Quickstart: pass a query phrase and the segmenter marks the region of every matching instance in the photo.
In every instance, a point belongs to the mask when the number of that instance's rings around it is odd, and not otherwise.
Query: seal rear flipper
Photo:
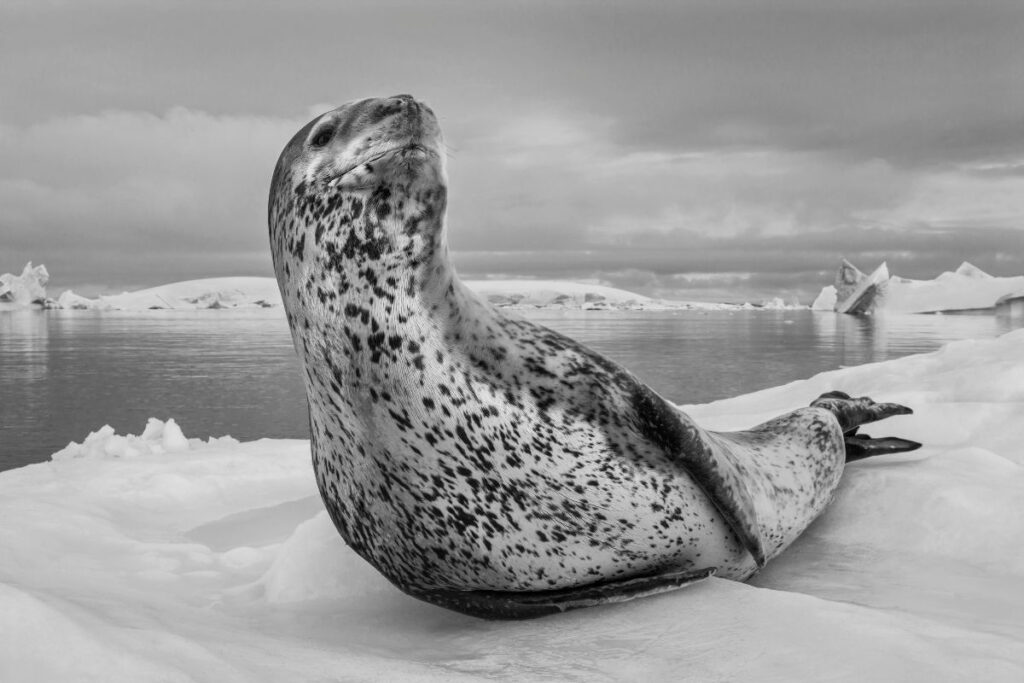
[[[825,393],[811,403],[812,407],[823,408],[833,413],[838,421],[843,432],[846,452],[846,461],[850,462],[878,455],[912,451],[921,447],[921,443],[896,437],[873,438],[868,435],[858,433],[861,425],[881,420],[891,416],[914,414],[911,408],[895,403],[877,403],[868,397],[853,398],[844,392],[834,391]]]
[[[674,406],[645,385],[637,383],[632,400],[636,412],[637,426],[645,437],[661,448],[667,457],[685,470],[711,501],[760,568],[767,563],[767,555],[753,499],[745,483],[746,478],[728,449],[694,424]]]
[[[865,434],[856,434],[856,429],[850,434],[844,435],[844,439],[846,451],[846,463],[878,455],[890,454],[917,450],[922,444],[910,440],[894,437],[873,438]]]
[[[911,408],[895,403],[877,403],[868,397],[862,397],[854,398],[841,391],[832,391],[824,394],[810,403],[811,407],[823,408],[833,413],[837,419],[844,434],[850,435],[855,434],[859,426],[897,415],[908,415],[914,413]]]
[[[638,577],[607,581],[574,588],[545,591],[520,592],[510,591],[474,591],[403,589],[412,596],[442,607],[480,618],[508,620],[535,618],[581,608],[627,601],[671,591],[708,578],[716,572],[716,567],[701,570],[669,571]]]

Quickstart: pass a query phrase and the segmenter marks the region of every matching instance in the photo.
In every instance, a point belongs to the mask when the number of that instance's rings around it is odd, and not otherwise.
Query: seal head
[[[273,175],[270,208],[270,234],[276,272],[283,274],[293,301],[299,301],[293,288],[310,284],[309,273],[295,273],[292,268],[316,264],[331,271],[336,288],[317,290],[323,299],[345,293],[356,280],[365,280],[365,265],[372,262],[374,270],[406,270],[429,262],[434,251],[443,244],[442,221],[447,197],[443,147],[439,126],[430,108],[406,94],[384,99],[366,99],[346,104],[309,122],[292,138],[280,157]]]

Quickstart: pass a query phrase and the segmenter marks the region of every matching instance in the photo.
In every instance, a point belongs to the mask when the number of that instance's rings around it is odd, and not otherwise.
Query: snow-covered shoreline
[[[30,263],[22,276],[5,275],[18,293],[17,301],[11,293],[11,307],[39,306],[50,309],[114,311],[240,309],[282,307],[282,302],[276,280],[269,277],[231,277],[209,278],[172,283],[155,287],[92,298],[80,296],[72,290],[65,290],[57,298],[46,298],[44,278],[40,283],[35,271],[40,270],[45,275],[45,268],[41,266],[33,270]],[[678,301],[651,298],[629,291],[598,284],[556,280],[534,280],[528,279],[490,280],[468,280],[464,283],[498,307],[517,309],[660,311],[669,310],[787,310],[808,308],[798,304],[788,304],[778,297],[759,303],[721,303]]]
[[[837,272],[835,284],[824,287],[809,307],[777,297],[759,302],[730,303],[655,299],[637,293],[595,283],[558,280],[514,279],[489,279],[465,280],[465,284],[498,307],[516,309],[664,311],[669,310],[817,310],[859,314],[1018,310],[1024,300],[1024,277],[995,277],[966,262],[932,280],[914,280],[890,275],[884,262],[868,276],[844,259]],[[236,309],[282,307],[282,300],[274,277],[221,277],[185,281],[88,299],[68,289],[55,298],[46,296],[45,286],[49,276],[45,267],[27,264],[20,277],[8,273],[0,276],[0,311],[33,306],[54,309],[115,311]]]
[[[1023,521],[1024,490],[1024,330],[992,340],[955,342],[934,353],[834,371],[772,389],[686,409],[704,426],[721,429],[743,428],[835,389],[913,405],[915,413],[869,429],[873,435],[896,434],[925,443],[920,452],[860,462],[850,467],[834,503],[794,546],[748,585],[715,579],[669,595],[530,622],[485,623],[420,603],[399,593],[344,546],[318,502],[306,441],[269,439],[247,442],[187,439],[172,422],[152,421],[139,437],[118,436],[105,429],[45,462],[0,474],[0,680],[194,681],[361,680],[631,680],[937,680],[1015,681],[1024,678]]]

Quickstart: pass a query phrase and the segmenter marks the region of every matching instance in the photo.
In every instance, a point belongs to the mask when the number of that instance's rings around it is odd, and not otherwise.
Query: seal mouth
[[[406,152],[406,156],[415,153],[421,154],[424,158],[435,157],[439,156],[437,152],[420,143],[416,142],[402,145],[397,145],[352,164],[346,167],[338,173],[333,175],[327,182],[334,183],[353,171],[371,164],[386,157]]]

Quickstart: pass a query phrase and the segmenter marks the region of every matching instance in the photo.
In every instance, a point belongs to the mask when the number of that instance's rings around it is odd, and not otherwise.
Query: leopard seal
[[[743,432],[719,433],[707,431],[616,363],[553,330],[499,311],[464,287],[451,266],[446,239],[447,177],[441,131],[431,108],[407,94],[350,102],[307,123],[284,148],[272,177],[268,213],[273,262],[307,390],[313,466],[324,504],[343,539],[403,592],[435,604],[486,618],[525,618],[663,592],[713,575],[742,581],[784,550],[829,503],[848,459],[918,447],[913,442],[856,435],[858,425],[910,409],[832,393],[805,407]]]

